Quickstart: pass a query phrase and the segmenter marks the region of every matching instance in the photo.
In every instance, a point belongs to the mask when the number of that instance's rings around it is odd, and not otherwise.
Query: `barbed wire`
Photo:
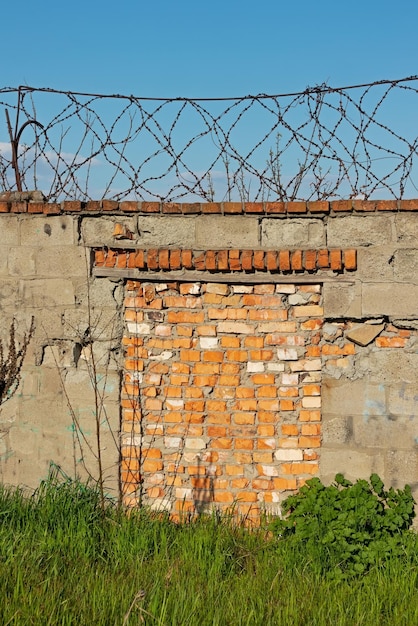
[[[418,191],[413,178],[418,146],[418,138],[415,126],[418,89],[418,75],[405,78],[334,88],[325,84],[307,88],[303,92],[223,98],[157,98],[72,92],[25,86],[0,89],[0,107],[5,110],[7,134],[3,140],[0,124],[0,188],[4,191],[40,189],[49,201],[64,199],[96,200],[101,198],[170,201],[224,200],[257,201],[321,200],[346,197],[371,198],[381,196],[399,199]]]

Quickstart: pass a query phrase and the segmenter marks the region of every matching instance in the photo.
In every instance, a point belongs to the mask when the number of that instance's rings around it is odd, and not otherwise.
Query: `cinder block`
[[[259,237],[259,227],[257,218],[237,216],[209,216],[200,216],[196,218],[196,246],[201,247],[205,249],[209,248],[237,248],[239,249],[251,247],[257,248],[260,244]]]
[[[326,246],[325,226],[321,219],[277,219],[270,218],[262,220],[261,243],[262,247],[271,248],[277,247],[286,249],[291,248],[318,248]]]

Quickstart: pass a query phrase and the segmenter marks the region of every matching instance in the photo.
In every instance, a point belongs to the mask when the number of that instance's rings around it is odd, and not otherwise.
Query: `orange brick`
[[[234,476],[242,476],[243,474],[243,467],[239,465],[226,465],[225,467],[225,471],[227,475]]]
[[[330,251],[330,266],[332,270],[337,271],[338,271],[342,269],[342,259],[341,250],[335,250],[335,249]]]
[[[254,413],[242,411],[241,412],[235,413],[233,415],[235,424],[245,425],[246,424],[254,424],[255,420],[255,413]]]
[[[237,493],[237,500],[240,502],[257,502],[257,495],[255,492],[251,491],[242,491]]]
[[[265,257],[264,251],[260,250],[256,250],[255,252],[254,250],[253,261],[253,265],[254,269],[259,270],[264,270],[265,268],[265,264],[264,255]]]
[[[252,265],[253,251],[251,250],[245,250],[243,251],[242,252],[241,258],[242,264],[242,269],[245,271],[251,271],[252,269]]]
[[[210,376],[206,376],[198,375],[199,376],[194,376],[193,379],[192,384],[196,385],[198,387],[214,387],[217,383],[219,378],[215,375]]]
[[[258,337],[246,336],[244,342],[245,347],[252,348],[258,348],[260,349],[264,347],[264,337]]]
[[[208,413],[207,418],[207,422],[209,423],[220,424],[230,424],[231,420],[231,417],[229,413],[222,412],[220,413]]]
[[[380,348],[400,348],[405,346],[406,342],[406,338],[396,337],[386,337],[376,337],[376,346]]]
[[[273,437],[275,434],[275,425],[271,424],[259,424],[257,428],[257,434],[262,437]]]
[[[321,431],[321,425],[318,423],[309,423],[307,424],[303,424],[301,428],[301,431],[302,435],[319,435]]]
[[[299,434],[299,430],[297,425],[291,424],[282,424],[281,427],[281,431],[283,435],[297,435]]]
[[[236,460],[237,464],[243,465],[250,464],[252,461],[252,454],[250,453],[240,452],[236,451],[233,455],[234,459]]]
[[[241,438],[235,438],[234,442],[234,446],[236,450],[252,450],[254,446],[254,441],[253,439]]]
[[[352,271],[357,269],[357,251],[354,249],[350,249],[348,250],[344,250],[343,255],[344,262],[344,266],[346,270]]]
[[[320,437],[316,436],[301,436],[298,441],[299,447],[304,448],[319,448],[321,444],[321,440]]]
[[[233,441],[232,438],[222,437],[221,437],[214,439],[211,443],[211,447],[217,449],[231,449]]]
[[[244,489],[248,487],[250,482],[249,479],[245,478],[236,478],[231,480],[231,488],[236,489]]]
[[[290,400],[280,400],[279,406],[281,411],[290,411],[294,410],[294,402]]]
[[[285,463],[281,464],[281,471],[285,474],[289,474],[293,475],[297,474],[301,475],[306,474],[313,475],[318,473],[319,468],[317,463],[298,462],[296,463]]]
[[[199,351],[195,350],[180,350],[180,357],[181,361],[191,361],[193,362],[200,361],[201,354]]]
[[[226,355],[227,360],[230,361],[244,362],[248,360],[248,353],[247,351],[237,350],[227,350]]]
[[[288,250],[284,250],[279,252],[279,265],[280,271],[285,272],[290,271],[291,267],[290,257],[290,253]]]
[[[217,400],[207,400],[206,403],[206,408],[208,412],[221,412],[226,410],[226,403],[225,401]]]
[[[302,385],[302,392],[304,396],[319,396],[321,392],[321,388],[320,385],[316,384],[310,384],[306,385]]]
[[[163,469],[163,463],[162,461],[152,460],[144,460],[142,464],[142,468],[143,472],[149,472],[151,473],[159,471]]]
[[[167,315],[167,319],[168,323],[179,324],[177,323],[184,324],[190,323],[193,324],[202,324],[204,321],[205,315],[204,311],[188,311],[168,311]]]
[[[216,363],[196,363],[193,367],[193,373],[198,374],[205,374],[209,375],[214,374],[218,374],[219,372],[219,365]]]
[[[291,267],[293,271],[301,271],[303,268],[302,255],[302,251],[300,250],[296,250],[291,253]]]
[[[256,374],[251,377],[254,384],[263,385],[270,385],[274,384],[274,378],[275,380],[274,374]]]
[[[215,491],[214,496],[213,494],[213,499],[215,502],[224,503],[231,503],[235,500],[233,494],[227,491],[223,492],[219,491]]]
[[[236,393],[237,398],[252,398],[255,396],[255,392],[253,388],[245,387],[241,387],[241,386],[237,388]]]
[[[297,488],[297,482],[295,478],[273,478],[272,481],[273,479],[274,488],[281,491],[294,490]]]
[[[223,336],[221,339],[221,346],[225,348],[239,348],[240,346],[240,339],[239,337],[235,337]]]
[[[227,428],[224,426],[208,426],[207,429],[207,433],[208,437],[226,437],[227,433]]]
[[[216,330],[216,326],[212,325],[207,325],[203,326],[199,326],[196,330],[197,334],[200,336],[216,336],[217,332]]]
[[[257,478],[259,479],[254,479],[252,482],[252,488],[258,490],[271,490],[274,488],[274,484],[272,480],[262,479],[264,478]]]
[[[303,422],[310,421],[321,421],[321,415],[320,411],[314,410],[300,410],[299,416],[299,420]]]
[[[274,272],[278,270],[278,259],[277,252],[275,251],[267,251],[266,254],[266,267],[268,271]]]
[[[207,350],[203,352],[203,361],[206,362],[213,362],[218,363],[222,362],[224,357],[224,353],[221,351],[213,351]]]

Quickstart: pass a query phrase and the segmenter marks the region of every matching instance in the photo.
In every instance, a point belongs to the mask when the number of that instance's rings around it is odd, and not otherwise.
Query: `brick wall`
[[[418,335],[418,200],[273,203],[154,203],[125,201],[41,203],[11,196],[0,202],[2,234],[0,245],[0,307],[5,341],[9,320],[15,315],[22,330],[34,314],[37,330],[23,369],[20,391],[0,411],[0,471],[3,482],[35,486],[46,476],[50,460],[61,465],[68,474],[95,475],[94,438],[95,399],[91,384],[92,353],[102,385],[105,468],[109,493],[115,493],[119,478],[126,503],[146,502],[178,513],[180,509],[239,506],[241,512],[256,515],[261,507],[276,511],[281,499],[315,472],[327,482],[340,470],[353,479],[377,471],[388,485],[401,486],[409,481],[418,495]],[[80,455],[76,433],[86,449]],[[69,410],[66,392],[75,412]]]
[[[144,283],[128,280],[125,301],[126,334],[124,341],[126,352],[123,394],[122,476],[125,501],[132,504],[141,500],[155,507],[173,511],[202,509],[214,504],[223,507],[236,506],[238,513],[257,514],[261,506],[277,509],[281,492],[296,489],[309,477],[317,473],[321,434],[321,362],[319,358],[320,329],[322,325],[321,285],[192,283]]]

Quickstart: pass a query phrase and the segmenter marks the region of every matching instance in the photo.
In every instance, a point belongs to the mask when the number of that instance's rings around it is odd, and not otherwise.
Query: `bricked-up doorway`
[[[323,313],[320,284],[233,284],[198,282],[144,282],[129,280],[126,285],[125,304],[125,374],[122,404],[122,486],[126,505],[143,503],[174,514],[232,507],[240,514],[258,516],[262,509],[275,512],[284,496],[318,472],[321,426],[321,364],[319,344]]]

